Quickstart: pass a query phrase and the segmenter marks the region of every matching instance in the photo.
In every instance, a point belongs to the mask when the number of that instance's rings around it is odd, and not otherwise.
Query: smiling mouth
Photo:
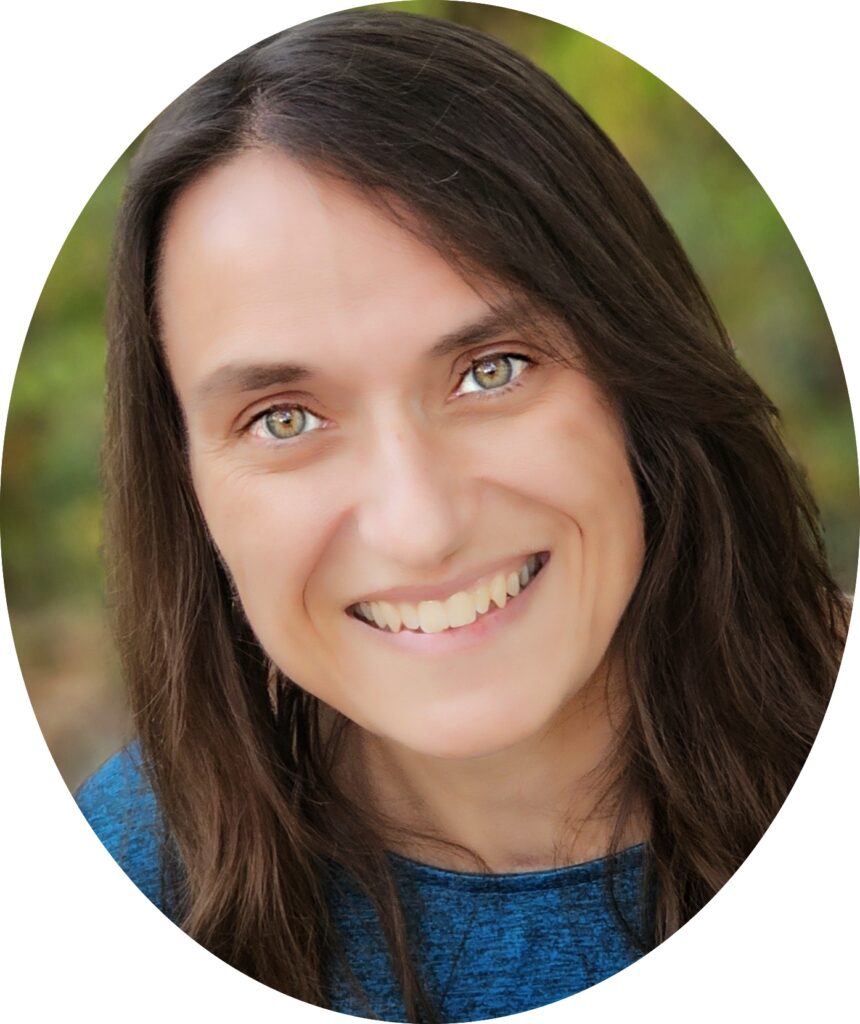
[[[539,552],[524,559],[519,569],[506,574],[498,573],[470,589],[457,592],[443,601],[435,600],[414,603],[377,601],[356,603],[347,609],[347,614],[375,629],[394,632],[436,633],[465,626],[504,607],[530,585],[540,573],[549,559],[549,552]]]

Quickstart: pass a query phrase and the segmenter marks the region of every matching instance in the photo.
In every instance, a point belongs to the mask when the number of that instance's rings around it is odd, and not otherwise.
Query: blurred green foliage
[[[606,45],[548,21],[504,8],[430,0],[378,6],[427,14],[475,26],[507,42],[553,75],[609,134],[645,182],[679,236],[729,328],[741,359],[782,411],[788,444],[808,471],[820,505],[832,565],[842,586],[853,593],[860,515],[854,435],[844,378],[832,334],[813,282],[785,224],[745,165],[718,133],[665,84]],[[52,750],[70,780],[117,744],[121,715],[98,719],[98,733],[70,740],[94,704],[79,694],[78,715],[52,716],[68,685],[68,659],[78,657],[77,679],[92,673],[92,693],[111,693],[120,708],[120,688],[102,637],[99,468],[104,349],[102,323],[111,231],[129,158],[126,153],[107,175],[85,207],[55,263],[36,309],[21,357],[10,408],[0,500],[5,583],[23,671],[42,722],[57,720]],[[70,646],[62,637],[81,637],[89,628],[92,642]]]
[[[3,458],[2,501],[3,568],[9,604],[12,611],[43,607],[56,602],[97,603],[101,593],[99,477],[105,349],[102,325],[112,229],[127,164],[127,156],[113,167],[84,208],[54,264],[34,314],[22,352],[12,394]]]

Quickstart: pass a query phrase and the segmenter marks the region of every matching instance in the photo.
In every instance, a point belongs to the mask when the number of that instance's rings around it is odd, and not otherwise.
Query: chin
[[[494,721],[485,719],[452,721],[445,723],[436,723],[435,727],[429,727],[428,720],[416,723],[416,727],[407,734],[402,729],[387,733],[400,746],[417,755],[448,761],[464,761],[493,756],[518,745],[540,734],[542,723],[528,723],[521,714]]]

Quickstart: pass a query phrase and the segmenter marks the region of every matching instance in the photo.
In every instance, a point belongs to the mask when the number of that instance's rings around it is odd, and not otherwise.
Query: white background
[[[221,4],[155,0],[142,3],[88,2],[9,4],[2,29],[2,328],[0,332],[0,405],[4,418],[16,363],[33,308],[57,252],[85,201],[132,138],[183,88],[242,47],[299,20],[339,8],[322,2]],[[849,4],[828,0],[809,5],[728,0],[712,5],[686,0],[593,0],[560,4],[519,2],[514,7],[554,18],[608,43],[661,77],[710,120],[749,165],[784,217],[809,265],[831,320],[856,404],[858,381],[856,139],[856,44]],[[226,967],[167,923],[117,870],[75,808],[43,742],[24,689],[5,615],[0,615],[0,742],[3,794],[2,854],[4,973],[0,1011],[16,1022],[77,1018],[93,1022],[205,1019],[215,1024],[249,1017],[257,1022],[322,1019],[323,1012],[297,1004]],[[833,701],[810,759],[785,806],[759,847],[715,901],[678,934],[643,961],[593,989],[531,1016],[543,1020],[612,1021],[632,1014],[646,1021],[860,1020],[854,977],[859,953],[856,842],[858,758],[857,636],[852,636]]]

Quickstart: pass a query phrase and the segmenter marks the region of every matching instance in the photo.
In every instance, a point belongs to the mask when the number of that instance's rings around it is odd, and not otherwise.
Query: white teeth
[[[470,624],[476,620],[477,616],[476,604],[474,596],[465,592],[459,592],[445,601],[445,610],[447,614],[448,625],[452,628]]]
[[[370,616],[372,621],[375,621],[380,628],[386,628],[387,624],[381,608],[381,602],[371,602],[369,606],[370,608]]]
[[[432,633],[439,632],[447,628],[449,624],[447,618],[444,605],[439,601],[419,602],[418,609],[421,630],[426,633]]]
[[[385,623],[392,632],[399,632],[401,625],[401,616],[395,607],[388,602],[381,601],[379,604]]]
[[[537,555],[530,557],[518,571],[507,574],[498,573],[490,580],[485,580],[472,590],[457,592],[444,601],[434,600],[412,604],[404,602],[361,602],[358,606],[360,615],[384,630],[398,632],[402,629],[433,633],[470,624],[489,611],[492,603],[500,609],[504,608],[509,598],[514,598],[528,585],[541,566],[541,561]]]
[[[398,609],[401,615],[403,624],[407,629],[416,630],[420,629],[420,621],[417,606],[405,603],[398,604]]]
[[[499,573],[490,583],[490,597],[500,609],[504,608],[507,602],[506,578]]]

